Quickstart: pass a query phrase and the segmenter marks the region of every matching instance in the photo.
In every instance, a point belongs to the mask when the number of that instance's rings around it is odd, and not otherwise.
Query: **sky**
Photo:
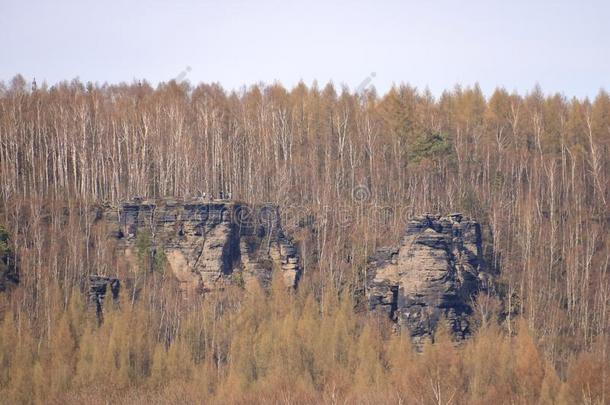
[[[457,85],[471,86],[477,83],[488,96],[497,86],[524,94],[539,84],[545,93],[561,92],[568,97],[595,97],[601,88],[610,89],[610,1],[492,0],[344,1],[202,1],[190,0],[178,1],[0,0],[0,80],[7,81],[20,72],[26,79],[50,84],[78,78],[82,81],[117,83],[145,79],[153,84],[177,78],[194,84],[216,82],[231,90],[258,83],[280,83],[290,88],[302,80],[310,86],[315,79],[321,87],[331,80],[337,86],[347,85],[351,90],[373,86],[382,94],[394,84],[406,83],[437,95]]]

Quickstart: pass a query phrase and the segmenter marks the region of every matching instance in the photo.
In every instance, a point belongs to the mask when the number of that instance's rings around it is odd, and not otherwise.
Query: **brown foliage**
[[[375,403],[382,401],[431,404],[538,403],[604,403],[608,383],[607,354],[601,340],[570,364],[567,380],[561,383],[553,366],[545,361],[524,320],[519,318],[516,336],[509,336],[494,324],[484,327],[469,341],[457,345],[442,327],[437,332],[434,343],[428,342],[419,351],[410,345],[408,337],[388,332],[388,326],[374,317],[354,313],[351,299],[331,290],[332,300],[324,305],[314,297],[311,284],[291,295],[283,289],[248,293],[227,292],[194,306],[182,308],[180,315],[183,320],[169,341],[158,333],[164,322],[160,314],[147,309],[146,296],[134,306],[126,305],[106,311],[105,322],[100,326],[83,305],[71,305],[57,314],[49,345],[41,344],[34,330],[15,324],[13,314],[5,314],[0,330],[3,371],[0,393],[8,402],[31,403],[163,403],[180,401],[186,403],[244,403],[257,402],[318,403],[322,402]],[[240,304],[232,305],[229,295],[238,296]],[[219,311],[219,302],[223,302],[227,309]]]
[[[0,85],[0,216],[11,236],[10,247],[19,261],[20,287],[1,297],[2,332],[0,385],[2,392],[18,401],[49,394],[71,401],[97,401],[105,395],[145,402],[154,397],[173,402],[209,396],[221,402],[248,401],[258,396],[269,401],[349,401],[492,402],[605,402],[607,344],[610,295],[608,214],[610,158],[610,101],[603,90],[595,100],[567,100],[560,95],[544,95],[539,88],[524,96],[498,90],[487,100],[477,87],[449,90],[438,99],[403,85],[380,97],[373,92],[357,95],[332,88],[255,86],[238,93],[228,93],[216,85],[161,84],[155,89],[146,83],[97,86],[76,81],[29,90],[20,76],[7,86]],[[126,280],[135,273],[115,255],[104,230],[94,220],[91,205],[138,196],[189,196],[230,190],[235,198],[250,202],[270,201],[281,204],[286,230],[298,238],[306,272],[297,298],[274,288],[269,298],[263,291],[248,298],[249,305],[240,304],[239,291],[184,304],[169,276],[153,275],[142,282],[139,301],[123,296],[120,309],[109,309],[103,326],[92,325],[81,298],[89,273],[114,274]],[[492,269],[500,274],[502,302],[481,301],[475,306],[480,326],[475,338],[459,348],[440,342],[416,356],[388,332],[389,326],[353,315],[354,300],[365,288],[365,260],[378,245],[398,240],[409,214],[429,211],[462,211],[482,221],[485,237],[485,255]],[[496,308],[502,308],[501,329],[496,329]]]

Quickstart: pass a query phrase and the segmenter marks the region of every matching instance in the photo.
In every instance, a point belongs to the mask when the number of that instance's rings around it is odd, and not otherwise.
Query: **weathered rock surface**
[[[171,270],[185,291],[208,291],[221,288],[223,284],[231,281],[247,285],[253,282],[268,284],[274,269],[279,270],[287,286],[295,287],[300,274],[299,257],[294,244],[282,231],[278,207],[270,205],[252,206],[232,201],[218,201],[158,199],[153,201],[136,200],[124,203],[117,207],[105,207],[100,215],[110,226],[113,237],[117,239],[119,248],[133,265],[137,265],[138,249],[138,235],[145,232],[152,243],[153,251],[163,251]]]
[[[113,300],[117,300],[120,292],[120,282],[117,278],[97,275],[89,275],[89,303],[94,306],[99,317],[101,317],[102,311],[102,306],[107,293],[109,290],[112,295]]]
[[[369,258],[367,296],[370,309],[384,312],[401,328],[406,328],[416,341],[431,336],[439,320],[444,317],[455,335],[462,338],[470,334],[468,317],[472,312],[471,304],[472,298],[480,289],[484,288],[488,277],[485,271],[482,255],[480,226],[477,222],[464,218],[459,213],[444,217],[426,214],[412,219],[408,224],[400,246],[380,249]]]

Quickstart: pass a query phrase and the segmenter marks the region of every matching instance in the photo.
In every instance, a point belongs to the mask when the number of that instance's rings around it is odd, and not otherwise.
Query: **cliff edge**
[[[112,238],[116,239],[119,250],[131,265],[136,265],[142,254],[143,244],[153,258],[162,256],[184,291],[196,291],[203,292],[217,289],[227,282],[232,282],[246,286],[254,282],[259,282],[264,286],[268,284],[275,269],[281,275],[287,287],[295,287],[301,274],[300,262],[296,247],[282,229],[278,207],[268,204],[255,206],[228,200],[179,200],[166,198],[147,201],[136,199],[122,203],[115,207],[107,206],[101,208],[98,217],[108,224]]]

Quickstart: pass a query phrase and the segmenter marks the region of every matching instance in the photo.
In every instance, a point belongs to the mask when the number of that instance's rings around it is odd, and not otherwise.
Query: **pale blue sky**
[[[345,84],[354,89],[374,71],[376,76],[370,82],[382,93],[394,83],[409,83],[422,89],[427,86],[435,95],[456,84],[471,85],[477,81],[486,93],[497,86],[525,93],[538,82],[546,93],[559,91],[568,96],[593,97],[601,87],[610,89],[610,1],[520,1],[450,1],[446,0],[325,2],[320,0],[304,2],[278,1],[174,1],[0,0],[0,80],[9,81],[16,73],[50,83],[77,77],[84,81],[116,82],[146,79],[154,83],[168,80],[191,68],[185,77],[192,82],[219,82],[229,90],[261,81],[271,83],[277,80],[290,88],[302,78],[308,85],[316,78],[321,85],[331,80],[337,85]]]

